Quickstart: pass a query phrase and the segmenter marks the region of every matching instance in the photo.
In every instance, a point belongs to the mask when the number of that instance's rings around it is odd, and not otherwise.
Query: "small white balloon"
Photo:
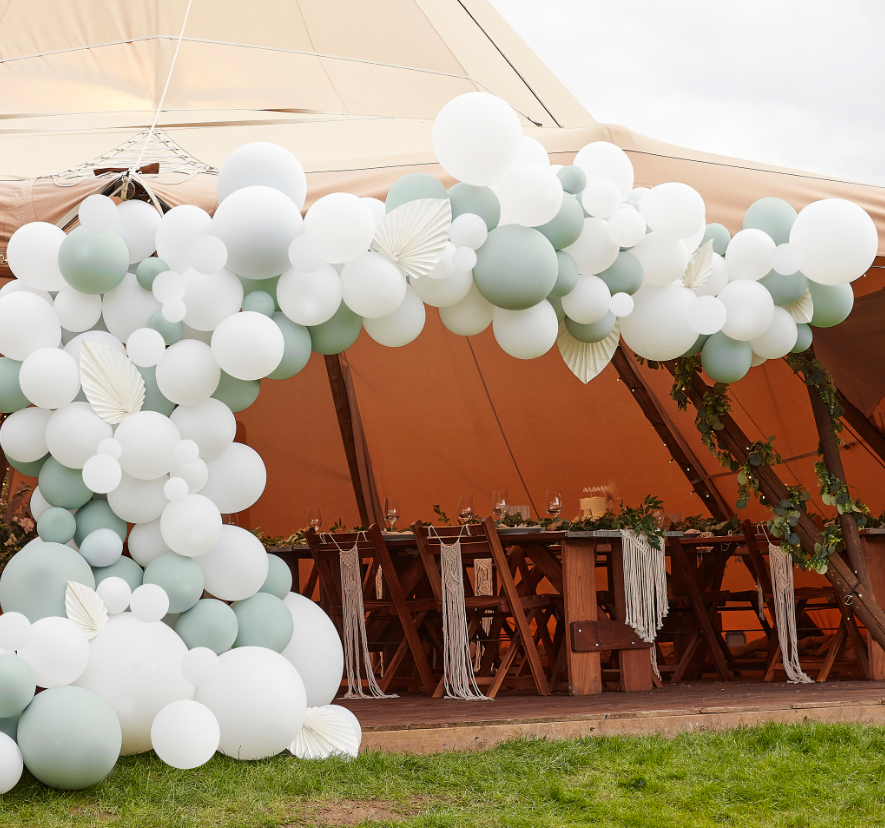
[[[523,136],[522,148],[519,156],[518,165],[525,164],[532,164],[541,166],[550,167],[550,160],[546,150],[542,144],[536,139],[527,136]]]
[[[617,186],[622,199],[626,199],[633,187],[634,177],[634,170],[629,158],[621,148],[609,142],[597,141],[587,145],[578,152],[573,162],[574,165],[582,169],[586,173],[588,183],[598,180],[604,180],[609,181]]]
[[[650,232],[636,246],[632,248],[631,253],[642,263],[645,283],[652,285],[667,285],[682,277],[688,264],[689,258],[688,252],[681,240],[668,238],[654,232]]]
[[[713,296],[701,296],[688,306],[688,320],[691,327],[696,333],[704,335],[711,335],[720,331],[726,322],[727,312],[725,305],[717,298]]]
[[[357,258],[370,248],[373,240],[376,223],[371,209],[357,196],[347,193],[332,193],[317,200],[308,211],[304,220],[304,231],[315,236],[323,243],[329,263],[345,263]]]
[[[157,228],[156,237],[156,251],[158,256],[171,270],[181,273],[188,268],[190,247],[195,240],[210,233],[213,219],[202,209],[193,205],[178,205],[163,216]]]
[[[152,315],[161,308],[161,304],[151,292],[141,287],[135,274],[127,273],[119,285],[104,295],[102,302],[102,316],[107,330],[122,342],[126,341],[134,330],[147,327]]]
[[[620,318],[628,316],[634,310],[634,301],[631,295],[621,292],[612,295],[609,309],[616,317]]]
[[[165,351],[165,342],[162,335],[157,331],[151,328],[140,328],[132,333],[129,337],[126,344],[127,354],[134,365],[141,367],[152,367],[158,364]]]
[[[5,794],[14,788],[20,780],[24,769],[22,754],[16,742],[6,733],[0,733],[0,794]]]
[[[130,264],[135,264],[150,256],[154,252],[156,245],[156,232],[162,217],[161,213],[151,204],[137,200],[127,200],[116,206],[117,220],[114,229],[122,237],[128,248]]]
[[[581,235],[575,243],[565,249],[565,252],[572,256],[578,265],[579,272],[583,274],[598,274],[610,267],[616,261],[619,251],[619,247],[611,238],[608,231],[608,223],[603,219],[590,217],[584,219],[584,227]]]
[[[87,197],[79,206],[78,213],[80,223],[87,231],[95,233],[102,233],[114,229],[117,222],[117,208],[115,202],[109,197],[99,194],[94,194]]]
[[[0,648],[8,651],[14,652],[27,645],[30,639],[32,624],[24,614],[10,611],[0,615]]]
[[[188,495],[189,491],[187,482],[183,478],[172,477],[164,484],[164,494],[170,502],[176,502],[182,500]]]
[[[130,601],[130,609],[136,618],[146,623],[151,623],[159,621],[168,613],[169,605],[169,599],[167,593],[159,586],[155,584],[144,584],[133,590]]]
[[[303,207],[307,189],[306,177],[302,165],[290,151],[279,145],[267,142],[255,142],[238,147],[227,157],[220,168],[216,186],[219,204],[232,193],[245,187],[259,185],[275,188],[287,196],[299,210]]]
[[[600,321],[609,311],[611,299],[610,291],[607,284],[596,275],[580,275],[574,288],[561,299],[563,311],[574,321],[581,324],[590,324]]]
[[[280,327],[270,318],[263,314],[251,311],[245,311],[229,317],[220,323],[213,333],[211,343],[212,356],[223,371],[239,380],[257,380],[265,377],[279,366],[285,351],[285,341]]]
[[[117,489],[122,479],[122,469],[118,460],[108,454],[96,454],[85,462],[82,473],[84,483],[89,490],[97,494],[108,494]]]
[[[35,408],[25,408],[8,415],[0,427],[0,447],[7,456],[22,463],[29,463],[40,459],[48,453],[46,437],[47,425],[54,412],[47,409]]]
[[[466,247],[476,250],[484,244],[488,235],[488,229],[484,219],[474,213],[464,213],[455,218],[452,222],[449,233],[449,239],[456,248]]]
[[[729,277],[727,264],[722,256],[714,252],[712,255],[712,271],[705,282],[701,285],[693,289],[698,296],[716,296],[729,281]]]
[[[252,448],[242,443],[234,442],[218,455],[207,460],[208,480],[201,493],[214,502],[223,514],[232,514],[245,510],[254,504],[264,491],[267,480],[267,472],[261,456]]]
[[[424,327],[426,316],[424,304],[414,288],[408,286],[405,298],[397,309],[392,313],[384,317],[364,319],[364,328],[371,338],[380,344],[389,347],[400,347],[409,343],[416,339]],[[471,249],[470,253],[476,257]]]
[[[175,768],[187,770],[197,768],[210,760],[218,748],[221,736],[220,726],[214,713],[204,705],[192,700],[179,700],[171,703],[159,711],[153,721],[150,734],[152,748],[162,761]]]
[[[32,352],[45,348],[57,348],[61,342],[61,326],[54,308],[40,297],[28,291],[17,291],[0,296],[0,353],[9,358],[18,361],[24,361]]]
[[[444,279],[438,279],[424,277],[414,280],[411,285],[425,304],[440,308],[444,308],[457,304],[467,296],[474,284],[472,271],[453,271],[451,275]]]
[[[136,524],[131,530],[128,540],[128,549],[133,560],[143,568],[147,567],[151,561],[162,554],[173,552],[163,539],[160,525],[162,521],[158,518],[152,521]]]
[[[222,401],[211,398],[196,405],[180,405],[169,417],[177,426],[183,439],[193,441],[198,445],[200,455],[203,459],[214,457],[222,453],[235,439],[237,425],[234,414]]]
[[[767,330],[760,336],[750,341],[753,353],[766,359],[779,359],[791,352],[796,343],[798,335],[797,325],[787,310],[783,307],[775,306],[772,321]]]
[[[66,236],[63,230],[54,224],[34,221],[20,226],[12,235],[9,240],[6,253],[10,269],[21,283],[31,288],[46,291],[60,291],[66,287],[67,283],[60,271],[58,263],[58,254],[60,247]]]
[[[29,509],[32,517],[35,521],[39,519],[40,515],[49,508],[51,508],[51,504],[46,501],[39,489],[38,485],[32,491],[29,503]]]
[[[327,255],[324,243],[319,237],[308,233],[304,233],[293,240],[288,251],[289,262],[296,271],[307,272],[313,272],[327,263]]]
[[[386,207],[384,202],[376,198],[370,197],[363,197],[360,199],[371,211],[376,223],[376,225],[386,217]]]
[[[125,473],[134,477],[145,480],[153,480],[168,473],[175,464],[174,450],[181,438],[178,428],[169,418],[158,412],[142,410],[130,415],[117,426],[114,436],[123,448],[119,463]]]
[[[186,313],[183,319],[185,326],[201,332],[211,332],[225,319],[240,310],[244,296],[243,284],[237,276],[226,267],[207,275],[190,268],[182,274],[186,284],[185,299]],[[185,336],[191,338],[197,337],[185,330]]]
[[[72,402],[80,390],[80,373],[77,361],[66,351],[56,348],[43,348],[30,353],[22,363],[19,374],[19,382],[23,393],[30,401],[39,407],[49,409],[58,409]]]
[[[171,475],[182,479],[186,482],[190,494],[200,493],[205,486],[208,480],[208,466],[204,460],[199,458],[189,463],[184,463],[176,465],[172,470]]]
[[[213,501],[201,494],[188,494],[186,482],[179,478],[181,485],[180,492],[184,492],[184,497],[171,502],[164,508],[160,523],[161,534],[166,544],[175,552],[186,557],[195,557],[206,554],[216,545],[221,535],[222,522],[221,513],[218,507]]]
[[[802,258],[801,253],[797,247],[788,243],[784,243],[777,246],[771,255],[771,265],[773,270],[782,275],[792,275],[800,270],[802,263]]]
[[[376,318],[392,314],[402,303],[406,295],[407,284],[402,272],[396,264],[377,252],[368,252],[346,264],[341,274],[342,297],[347,306],[357,314],[365,318]]]
[[[228,253],[223,241],[215,236],[207,235],[195,240],[191,245],[189,252],[189,266],[199,273],[206,275],[215,274],[225,267],[228,257]]]
[[[587,184],[581,195],[581,202],[586,212],[595,217],[607,219],[615,214],[621,202],[621,195],[616,185],[608,181],[600,179]]]
[[[209,684],[217,679],[220,673],[220,666],[217,653],[206,647],[195,647],[187,652],[182,660],[182,672],[186,680],[196,686],[200,686]]]
[[[171,270],[167,270],[157,275],[154,280],[152,286],[152,291],[155,298],[163,304],[170,303],[184,298],[186,291],[186,282],[180,273]]]
[[[208,553],[194,558],[204,573],[206,591],[223,601],[238,601],[252,596],[259,590],[266,580],[269,568],[268,555],[260,540],[247,530],[236,526],[224,524],[219,542]]]
[[[118,460],[122,453],[122,447],[120,443],[111,436],[100,441],[97,447],[97,453],[100,455],[106,455]]]
[[[160,392],[169,400],[179,405],[194,406],[208,400],[217,388],[221,375],[221,370],[214,358],[210,346],[196,339],[184,339],[167,348],[156,369],[156,379]],[[191,439],[198,439],[190,435]]]
[[[440,308],[440,319],[448,330],[460,336],[474,336],[482,332],[492,323],[495,307],[483,297],[471,280],[469,291],[465,297],[455,304]]]
[[[49,616],[32,623],[28,643],[18,649],[18,656],[28,663],[33,669],[37,685],[44,688],[49,688],[67,685],[76,680],[84,671],[89,660],[90,649],[88,640],[82,629],[75,623],[67,618]]]
[[[727,318],[722,330],[729,337],[743,341],[748,341],[758,338],[767,331],[772,322],[775,308],[772,297],[768,290],[757,281],[749,279],[740,279],[729,282],[717,296],[725,306],[727,313]]]
[[[446,279],[452,275],[456,269],[453,261],[456,248],[453,243],[447,242],[439,260],[425,278],[437,279],[438,280]]]
[[[173,323],[182,322],[187,314],[187,307],[184,302],[179,299],[162,304],[162,315],[167,322]]]
[[[331,265],[323,264],[316,271],[304,272],[293,268],[283,272],[277,287],[277,298],[282,312],[292,321],[305,326],[315,326],[329,320],[339,308],[342,300],[342,289],[340,277]]]
[[[120,577],[112,576],[104,579],[96,586],[96,591],[103,601],[110,615],[120,614],[128,608],[132,593],[131,588],[127,581]]]
[[[452,264],[455,270],[464,271],[469,271],[473,269],[477,261],[477,256],[474,250],[469,247],[460,247],[455,250],[452,256]]]
[[[562,184],[557,175],[546,166],[530,165],[521,165],[512,169],[501,182],[499,197],[502,209],[514,223],[534,227],[548,223],[556,216],[562,206],[563,196]]]
[[[640,242],[645,237],[647,225],[642,215],[634,208],[626,206],[617,210],[608,221],[608,232],[612,241],[620,247],[631,248]]]
[[[89,295],[81,293],[67,284],[56,296],[53,305],[61,325],[65,330],[78,333],[89,330],[99,321],[102,313],[102,297],[98,295]]]
[[[698,192],[688,185],[677,182],[669,182],[655,186],[638,201],[639,209],[651,230],[668,239],[683,239],[693,235],[701,227],[705,225],[705,206],[702,198]]]
[[[774,241],[763,231],[756,229],[748,229],[740,231],[734,235],[728,245],[725,256],[725,260],[728,267],[730,281],[751,280],[756,281],[767,275],[771,269],[772,255],[776,248]]]
[[[559,325],[554,308],[546,299],[527,310],[512,311],[496,308],[494,312],[493,327],[495,338],[501,348],[511,356],[520,359],[533,359],[541,356],[552,348],[556,340]]]
[[[174,454],[176,462],[185,464],[193,462],[199,458],[200,449],[197,443],[190,439],[182,439],[176,446],[174,450]]]

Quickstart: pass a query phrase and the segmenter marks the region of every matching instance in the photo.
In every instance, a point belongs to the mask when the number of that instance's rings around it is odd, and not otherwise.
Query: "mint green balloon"
[[[273,317],[275,310],[275,302],[273,298],[269,293],[262,291],[253,291],[244,297],[241,310],[245,311],[256,312],[269,317]]]
[[[0,655],[0,718],[8,718],[20,714],[28,705],[34,697],[36,686],[35,675],[29,663],[15,655]]]
[[[273,313],[272,318],[283,334],[284,340],[284,355],[278,367],[268,375],[268,379],[277,380],[288,379],[299,373],[308,363],[311,353],[311,337],[309,329],[292,321],[281,312]]]
[[[29,406],[30,402],[21,390],[19,376],[22,363],[5,357],[0,357],[0,413],[12,413]]]
[[[565,313],[562,307],[561,297],[549,296],[548,301],[554,309],[559,323],[563,322],[565,318]]]
[[[78,227],[66,236],[59,249],[58,260],[59,268],[66,282],[80,292],[92,295],[102,294],[111,290],[121,282],[127,273],[129,265],[129,254],[127,246],[119,234],[113,231],[93,234],[82,227]]]
[[[21,474],[28,477],[37,479],[44,464],[50,456],[48,453],[38,460],[24,463],[7,456],[6,459],[8,464]]]
[[[705,244],[709,240],[713,239],[713,251],[721,256],[725,255],[731,236],[727,228],[721,224],[716,223],[706,224],[706,229],[701,244]]]
[[[245,600],[233,603],[232,608],[237,618],[238,632],[234,647],[259,646],[280,652],[287,647],[292,637],[294,626],[292,615],[282,600],[274,595],[264,592],[259,592]]]
[[[92,493],[84,483],[81,469],[71,469],[60,464],[55,458],[50,456],[46,459],[39,473],[39,483],[41,494],[50,505],[57,506],[67,509],[78,509],[89,501],[92,497]]]
[[[94,589],[96,581],[88,564],[73,548],[52,542],[37,542],[28,545],[12,557],[0,576],[0,608],[5,612],[19,612],[27,616],[32,623],[44,617],[53,616],[66,617],[65,596],[68,581],[73,581]]]
[[[254,403],[260,393],[260,380],[241,380],[233,377],[222,370],[219,385],[211,396],[223,402],[235,413],[246,409]]]
[[[151,316],[148,321],[147,327],[159,332],[163,338],[166,348],[176,343],[182,339],[184,326],[182,322],[170,322],[163,317],[162,310],[157,310]]]
[[[228,605],[216,599],[201,599],[190,609],[180,615],[175,624],[174,629],[190,649],[197,647],[207,647],[219,655],[233,646],[238,634],[238,621],[234,610]]]
[[[131,558],[124,555],[112,564],[105,567],[97,567],[92,569],[95,580],[96,586],[108,577],[118,577],[126,581],[133,591],[143,584],[144,570]]]
[[[786,276],[780,274],[773,270],[759,281],[771,294],[775,304],[779,306],[787,306],[799,300],[807,288],[807,278],[800,272]]]
[[[614,262],[609,268],[597,275],[607,284],[612,295],[621,292],[633,295],[638,291],[643,282],[644,273],[642,265],[638,258],[629,252],[621,251]]]
[[[269,568],[267,577],[259,592],[271,594],[282,600],[288,595],[291,590],[293,581],[292,573],[288,565],[277,555],[269,554],[268,557]]]
[[[704,345],[701,353],[703,370],[714,381],[728,384],[739,380],[746,375],[752,365],[752,349],[749,342],[735,340],[720,332],[711,335]]]
[[[280,309],[277,299],[277,288],[280,276],[276,276],[268,279],[257,280],[248,279],[243,277],[238,277],[244,289],[244,302],[246,297],[251,293],[256,291],[268,293],[273,298],[275,311],[278,312]]]
[[[136,278],[140,286],[145,290],[152,291],[153,282],[157,275],[170,269],[166,263],[161,259],[157,257],[150,257],[141,261],[136,270]]]
[[[581,324],[575,322],[567,316],[565,318],[565,324],[566,328],[573,337],[579,341],[586,343],[593,343],[602,341],[611,334],[615,326],[617,319],[611,311],[608,311],[606,315],[600,320],[595,323],[587,324]]]
[[[65,544],[73,539],[76,531],[76,519],[73,513],[66,508],[50,507],[41,514],[37,521],[37,532],[40,539],[46,542],[53,542],[61,544]]]
[[[797,323],[797,328],[798,334],[797,341],[792,350],[792,353],[802,353],[810,348],[813,340],[813,333],[810,325],[803,323]]]
[[[78,548],[87,536],[98,529],[110,529],[116,532],[125,543],[128,528],[127,523],[115,514],[106,500],[96,500],[91,501],[78,510],[75,516],[76,530],[73,538]]]
[[[171,552],[167,552],[158,556],[148,564],[144,572],[143,584],[156,584],[165,590],[169,598],[169,613],[182,613],[195,605],[202,595],[204,587],[204,577],[202,569],[194,559]]]
[[[710,335],[699,335],[693,346],[679,358],[684,358],[694,356],[700,354],[705,343],[709,339]]]
[[[156,366],[144,367],[140,366],[136,366],[144,381],[145,385],[145,400],[142,406],[142,410],[158,412],[168,417],[177,406],[163,395],[159,388],[156,378]]]
[[[548,297],[560,298],[573,290],[577,283],[579,274],[578,265],[572,256],[561,250],[557,250],[558,269],[556,282]]]
[[[485,221],[488,231],[495,229],[500,221],[501,210],[499,201],[496,195],[489,187],[458,183],[448,190],[448,195],[452,205],[452,213],[453,219],[465,213],[477,214]]]
[[[572,165],[568,165],[563,167],[557,171],[557,175],[565,192],[574,195],[581,194],[586,187],[587,181],[586,173],[579,167]]]
[[[22,715],[18,727],[18,743],[26,767],[38,780],[51,787],[63,790],[80,790],[95,785],[110,773],[119,757],[122,744],[122,733],[119,720],[112,706],[96,693],[83,687],[63,686],[45,690],[38,694]]]
[[[560,250],[573,244],[577,241],[583,231],[584,223],[583,208],[575,197],[566,193],[563,197],[562,205],[556,216],[549,222],[536,228],[540,232],[547,238],[556,250]]]
[[[796,210],[785,200],[775,197],[765,197],[754,202],[746,211],[743,221],[743,229],[758,229],[768,234],[777,245],[788,243],[792,226],[798,215]]]
[[[513,224],[499,227],[489,233],[486,242],[476,251],[477,261],[473,271],[476,287],[486,300],[498,307],[510,310],[523,310],[535,306],[548,296],[556,284],[559,268],[559,261],[553,247],[544,235],[535,229]]]
[[[818,284],[809,279],[807,284],[813,303],[813,314],[810,324],[814,327],[825,328],[832,327],[839,324],[847,318],[853,308],[854,300],[854,295],[850,284],[831,286]]]
[[[15,741],[17,738],[17,729],[21,714],[16,715],[4,718],[0,718],[0,733],[3,733]]]
[[[437,179],[430,175],[423,173],[411,173],[397,180],[391,187],[385,201],[386,214],[406,203],[420,199],[448,199],[449,196],[443,184]]]
[[[355,343],[362,329],[362,317],[356,314],[342,301],[337,311],[329,320],[319,325],[308,327],[311,340],[311,347],[314,352],[325,355],[334,355],[342,352]]]

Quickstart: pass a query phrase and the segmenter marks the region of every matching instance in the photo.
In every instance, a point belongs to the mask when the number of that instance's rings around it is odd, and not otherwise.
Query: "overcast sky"
[[[599,122],[622,124],[648,136],[697,149],[867,182],[885,185],[885,49],[885,2],[881,0],[568,0],[490,0],[496,8]]]

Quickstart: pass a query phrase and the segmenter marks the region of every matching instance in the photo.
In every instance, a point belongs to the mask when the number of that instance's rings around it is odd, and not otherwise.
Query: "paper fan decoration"
[[[813,315],[813,301],[809,290],[806,288],[802,296],[795,302],[789,305],[785,306],[785,308],[797,324],[802,323],[810,323]]]
[[[712,273],[713,240],[709,240],[699,248],[689,262],[682,278],[682,282],[684,286],[690,289],[695,289],[700,287],[705,284]]]
[[[427,275],[439,262],[448,240],[452,219],[451,202],[447,199],[418,199],[399,206],[388,214],[376,227],[373,248],[398,265],[407,276],[417,278]]]
[[[300,759],[325,759],[333,755],[357,757],[359,747],[359,740],[352,724],[346,716],[330,707],[308,707],[303,727],[290,746],[290,751]]]
[[[108,623],[108,614],[107,609],[102,599],[95,590],[77,582],[68,582],[66,590],[65,603],[67,617],[81,628],[88,639],[95,637]]]
[[[140,372],[127,356],[112,348],[95,342],[83,341],[80,360],[81,385],[88,401],[100,418],[111,424],[117,424],[141,409],[145,398],[145,384]]]
[[[574,338],[568,331],[564,323],[561,323],[557,342],[561,354],[566,364],[573,373],[585,384],[600,374],[605,367],[610,362],[619,342],[620,334],[619,322],[616,322],[612,332],[602,341],[594,343],[584,343]]]

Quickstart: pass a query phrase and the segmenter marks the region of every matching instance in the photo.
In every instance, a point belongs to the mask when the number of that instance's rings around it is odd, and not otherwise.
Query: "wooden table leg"
[[[601,654],[597,652],[574,652],[570,640],[571,622],[576,621],[598,620],[595,567],[596,557],[596,542],[589,539],[566,539],[562,543],[563,594],[565,617],[565,628],[569,689],[570,695],[581,695],[598,694],[602,692]],[[648,660],[648,653],[642,650],[642,654]]]
[[[649,690],[653,688],[652,671],[649,650],[642,649],[638,650],[619,650],[620,668],[620,682],[619,689],[626,692]],[[624,583],[623,552],[621,540],[613,538],[611,544],[613,582],[612,587],[615,599],[617,620],[626,622],[626,600]]]
[[[879,535],[867,535],[862,537],[862,545],[865,554],[870,580],[877,602],[881,606],[885,601],[885,536]],[[869,635],[869,657],[870,679],[879,680],[885,679],[885,651]]]

